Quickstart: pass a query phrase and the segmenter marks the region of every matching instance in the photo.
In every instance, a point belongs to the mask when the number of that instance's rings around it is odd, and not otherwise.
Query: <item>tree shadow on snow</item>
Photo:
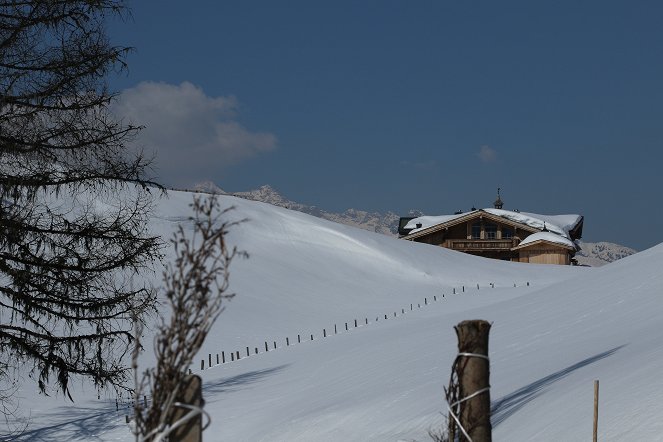
[[[133,416],[133,410],[131,406],[121,405],[118,412],[114,403],[108,402],[88,407],[72,406],[65,405],[31,418],[31,423],[27,430],[18,435],[9,436],[11,440],[20,442],[73,441],[94,441],[105,440],[104,433],[111,431],[123,431],[118,429],[123,426],[129,440],[133,439],[128,426],[125,422],[125,415]],[[214,395],[236,390],[243,386],[256,382],[287,367],[287,364],[267,369],[252,371],[213,382],[204,382],[203,387],[203,396],[209,404]],[[0,441],[5,440],[6,435],[0,434]],[[44,425],[39,428],[30,428],[39,425]]]
[[[578,362],[572,365],[529,384],[491,403],[491,422],[493,427],[497,427],[501,423],[514,414],[528,403],[544,393],[544,389],[559,380],[567,376],[576,370],[608,357],[612,355],[625,345],[621,345]]]
[[[10,437],[14,441],[61,441],[88,441],[101,440],[100,435],[105,432],[125,424],[124,419],[125,414],[132,414],[133,410],[122,407],[117,411],[114,403],[101,406],[87,407],[63,406],[38,416],[32,416],[30,425],[23,433]],[[46,424],[40,428],[30,429],[31,426],[46,422],[54,422],[50,425]],[[130,431],[127,426],[126,431]]]

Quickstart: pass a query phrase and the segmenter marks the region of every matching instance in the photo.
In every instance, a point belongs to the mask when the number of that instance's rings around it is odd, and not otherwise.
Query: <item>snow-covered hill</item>
[[[257,189],[244,192],[235,192],[230,194],[241,198],[268,203],[276,206],[298,211],[331,221],[360,228],[366,230],[396,237],[400,215],[390,211],[385,213],[371,212],[355,209],[348,209],[341,213],[331,212],[313,206],[295,202],[287,199],[269,185],[264,185]],[[195,190],[209,193],[228,194],[212,182],[204,182],[196,185]],[[423,214],[417,211],[411,211],[411,216],[418,216]]]
[[[335,222],[360,228],[366,230],[392,236],[397,236],[398,226],[400,215],[390,211],[384,213],[370,212],[354,209],[348,209],[341,213],[329,212],[314,206],[298,203],[287,199],[269,185],[265,185],[251,191],[231,193],[232,195],[251,200],[265,202],[276,206],[298,211]],[[608,242],[589,243],[580,241],[581,251],[577,253],[576,258],[580,265],[598,267],[636,253],[634,249]],[[211,181],[199,183],[195,187],[196,191],[219,194],[228,194]],[[422,212],[412,209],[407,216],[422,216]]]
[[[250,259],[236,262],[231,271],[231,286],[237,294],[215,326],[198,358],[207,360],[207,354],[250,349],[251,356],[199,372],[203,378],[206,409],[213,417],[205,441],[428,441],[427,430],[443,425],[443,390],[457,348],[453,326],[462,320],[480,318],[493,322],[490,348],[494,435],[495,441],[579,441],[591,438],[593,379],[601,379],[599,440],[662,440],[663,345],[659,322],[663,312],[663,244],[598,269],[513,263],[490,260],[368,232],[263,203],[223,195],[222,205],[236,207],[232,217],[249,219],[233,230],[229,240],[250,253]],[[18,440],[69,440],[132,441],[124,420],[125,410],[116,411],[113,397],[98,399],[89,387],[80,386],[73,391],[78,403],[68,406],[61,397],[38,398],[28,383],[20,390],[22,411],[31,417],[30,427]],[[169,198],[160,202],[152,224],[153,231],[166,235],[187,218],[191,193],[169,191]],[[263,352],[265,341],[279,349]]]

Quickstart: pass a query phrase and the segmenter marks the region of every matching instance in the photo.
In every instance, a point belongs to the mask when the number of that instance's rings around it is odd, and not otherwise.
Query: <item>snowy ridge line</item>
[[[351,332],[354,329],[363,327],[380,322],[380,318],[384,317],[383,321],[392,318],[397,318],[405,316],[408,312],[407,308],[401,308],[400,314],[395,310],[392,317],[391,314],[377,315],[374,321],[370,321],[366,315],[363,322],[357,319],[344,323],[345,330],[334,323],[333,334],[330,327],[329,333],[326,328],[322,328],[322,337],[315,338],[315,333],[298,334],[296,342],[291,342],[289,337],[285,337],[285,346],[277,344],[277,340],[264,341],[264,345],[254,346],[252,352],[250,346],[245,347],[245,351],[234,350],[229,353],[228,359],[224,350],[216,354],[214,363],[213,354],[208,352],[207,367],[205,359],[201,359],[200,367],[200,371],[207,370],[235,362],[253,356],[261,355],[281,349],[296,346],[294,345],[327,338],[339,334]],[[431,302],[427,296],[424,299],[423,307],[431,305],[431,303],[446,298],[443,292],[441,297],[434,295]],[[465,293],[467,287],[469,291],[469,286],[462,285],[459,290],[454,287],[450,295],[459,295]],[[489,283],[487,287],[495,288],[495,283]],[[414,303],[410,303],[410,311],[414,311]],[[523,286],[529,287],[531,282],[527,281]],[[480,284],[476,283],[476,290],[480,291]],[[417,302],[417,309],[422,308],[422,304]],[[518,287],[517,283],[513,283],[513,288]],[[192,373],[191,367],[188,373]]]

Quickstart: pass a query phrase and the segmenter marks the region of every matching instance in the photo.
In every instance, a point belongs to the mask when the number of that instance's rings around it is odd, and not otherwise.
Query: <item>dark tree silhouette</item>
[[[133,318],[141,319],[153,307],[154,294],[141,283],[134,285],[132,276],[148,268],[159,253],[160,241],[146,231],[146,216],[152,200],[151,190],[160,187],[146,178],[150,161],[126,147],[137,129],[114,118],[108,108],[115,96],[107,89],[106,75],[123,70],[127,48],[111,46],[103,24],[109,16],[121,16],[126,11],[121,0],[0,0],[0,359],[8,365],[0,371],[5,381],[19,370],[36,381],[41,392],[57,389],[69,395],[68,385],[72,376],[80,375],[93,381],[97,387],[122,386],[129,376],[122,356],[131,349]]]

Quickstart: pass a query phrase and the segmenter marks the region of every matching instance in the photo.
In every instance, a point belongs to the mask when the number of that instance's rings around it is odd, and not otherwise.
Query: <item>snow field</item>
[[[232,230],[229,240],[250,253],[250,258],[232,263],[230,288],[237,294],[220,317],[192,368],[203,377],[206,409],[213,419],[204,440],[224,441],[428,441],[427,430],[443,425],[445,406],[443,392],[456,351],[455,324],[466,319],[485,319],[492,322],[490,345],[494,439],[508,441],[578,441],[591,439],[594,378],[601,381],[599,440],[663,440],[663,381],[663,334],[659,329],[663,312],[663,246],[658,246],[598,269],[523,264],[494,261],[382,236],[260,203],[224,196],[221,203],[237,207],[231,216],[249,219]],[[81,385],[73,391],[78,403],[69,406],[59,397],[43,398],[34,394],[34,385],[23,385],[21,407],[33,416],[29,431],[22,440],[72,440],[133,441],[124,421],[125,410],[115,411],[113,398],[97,400],[92,388]],[[167,237],[187,217],[190,193],[169,191],[169,198],[161,201],[151,229]],[[200,372],[199,361],[224,350],[251,350],[275,339],[281,348]],[[381,314],[379,323],[354,329],[354,319],[374,321]],[[286,336],[292,341],[301,333],[303,344],[283,348]],[[450,295],[453,288],[465,285],[467,292]],[[335,323],[340,333],[331,336]],[[323,327],[330,336],[321,339]]]

